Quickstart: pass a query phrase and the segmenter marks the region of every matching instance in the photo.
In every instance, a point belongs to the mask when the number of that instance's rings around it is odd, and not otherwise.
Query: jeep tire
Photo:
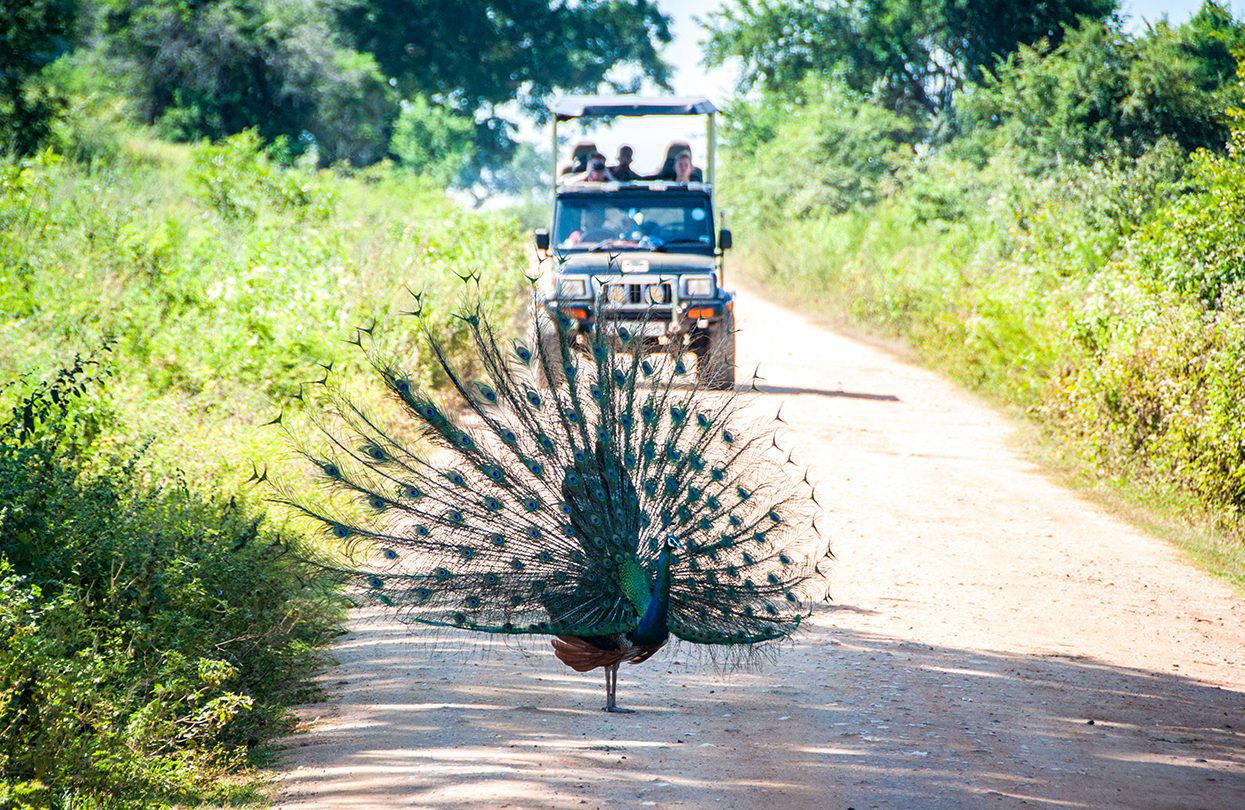
[[[710,325],[697,353],[698,373],[701,385],[712,390],[733,390],[735,383],[735,363],[736,359],[734,318],[732,313],[727,313],[722,320]]]

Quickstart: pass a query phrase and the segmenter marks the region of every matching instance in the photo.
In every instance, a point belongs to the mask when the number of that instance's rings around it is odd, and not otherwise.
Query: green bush
[[[201,499],[179,483],[158,483],[145,471],[140,451],[119,457],[98,447],[103,379],[89,364],[81,362],[27,393],[0,428],[0,668],[0,779],[13,805],[143,807],[208,797],[213,793],[210,777],[280,730],[284,708],[297,700],[338,618],[327,580],[308,562],[311,550],[264,527],[260,518],[237,502]]]

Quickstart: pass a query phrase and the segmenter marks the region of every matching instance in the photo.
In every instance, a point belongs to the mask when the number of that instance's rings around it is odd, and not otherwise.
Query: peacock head
[[[677,554],[683,550],[684,544],[675,533],[667,533],[663,546],[663,552],[667,557],[671,564],[676,564],[678,560]]]

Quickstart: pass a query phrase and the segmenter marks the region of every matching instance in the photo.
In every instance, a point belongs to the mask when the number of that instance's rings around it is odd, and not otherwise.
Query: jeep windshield
[[[656,194],[628,195],[615,192],[608,195],[569,195],[559,198],[555,214],[555,245],[558,252],[621,251],[637,250],[662,252],[713,253],[712,219],[707,198],[702,196],[674,195],[667,197]]]

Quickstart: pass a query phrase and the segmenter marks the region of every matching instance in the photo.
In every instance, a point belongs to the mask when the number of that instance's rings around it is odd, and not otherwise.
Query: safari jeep
[[[714,106],[704,98],[580,97],[561,98],[553,102],[555,155],[557,122],[590,117],[677,115],[706,115],[709,147],[703,182],[681,183],[657,181],[555,183],[551,229],[536,230],[536,248],[545,268],[536,303],[569,319],[572,331],[587,331],[602,314],[627,325],[648,350],[656,352],[672,341],[682,341],[696,357],[701,384],[717,389],[731,389],[735,381],[734,294],[722,288],[723,252],[731,247],[731,231],[716,227],[712,180],[714,164]],[[541,335],[540,341],[557,341],[556,335]],[[538,323],[552,323],[553,319],[538,319]]]

